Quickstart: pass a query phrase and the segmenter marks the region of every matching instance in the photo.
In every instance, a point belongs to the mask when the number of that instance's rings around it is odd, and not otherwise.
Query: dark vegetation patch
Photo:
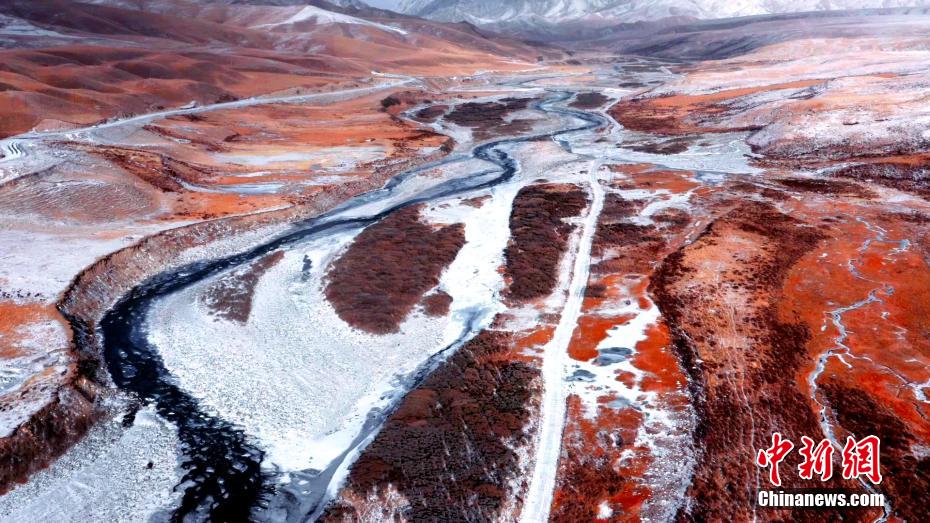
[[[380,104],[383,109],[388,109],[394,106],[399,105],[402,103],[398,97],[394,96],[389,96],[381,100]]]
[[[630,199],[626,199],[619,195],[614,193],[610,193],[605,196],[603,207],[599,219],[602,222],[612,222],[627,219],[636,215],[643,209],[643,202]]]
[[[423,299],[422,304],[424,312],[429,316],[438,317],[444,316],[448,314],[453,300],[452,296],[442,291],[435,291]]]
[[[394,213],[363,231],[350,246],[332,265],[329,271],[325,292],[340,318],[356,328],[379,334],[397,332],[402,321],[413,309],[427,291],[437,286],[442,272],[453,260],[465,242],[464,225],[457,224],[436,228],[419,221],[420,207],[408,207]]]
[[[401,112],[422,103],[430,103],[430,101],[425,99],[423,91],[411,90],[394,92],[379,101],[379,106],[380,110],[389,114],[395,122],[400,122],[399,116]]]
[[[729,188],[733,191],[749,194],[756,194],[773,201],[787,201],[790,197],[786,188],[776,188],[754,184],[743,181],[740,181],[729,184]]]
[[[880,162],[854,165],[842,168],[834,172],[832,176],[859,180],[868,181],[903,191],[915,193],[925,198],[930,197],[930,166],[910,163]]]
[[[578,216],[587,205],[586,193],[575,185],[543,184],[523,187],[516,196],[510,218],[511,240],[505,252],[505,276],[510,283],[506,293],[509,298],[519,303],[547,296],[552,293],[557,282],[559,261],[566,250],[573,226],[565,222],[565,218]]]
[[[616,222],[614,223],[603,223],[599,226],[595,237],[596,245],[595,250],[597,255],[602,254],[602,249],[606,247],[620,247],[633,246],[649,242],[662,242],[663,240],[660,236],[656,235],[652,227],[626,222]]]
[[[785,178],[774,180],[780,185],[796,191],[812,192],[825,195],[846,196],[852,196],[862,198],[871,198],[875,197],[874,193],[854,183],[841,180],[820,179],[814,178]]]
[[[925,445],[895,413],[873,400],[863,390],[852,388],[837,381],[831,381],[821,387],[831,409],[835,412],[838,423],[858,439],[872,435],[878,436],[881,442],[880,459],[883,482],[877,487],[889,498],[895,515],[907,521],[930,521],[930,507],[925,500],[930,488],[930,458],[925,454],[919,456],[915,454],[915,446]]]
[[[611,99],[599,92],[587,92],[585,93],[579,93],[570,104],[571,107],[582,109],[595,109],[601,107]]]
[[[900,223],[905,227],[906,234],[911,238],[912,244],[923,257],[926,260],[930,260],[930,214],[915,210],[903,210],[897,211],[886,212],[882,214],[882,219]],[[930,394],[930,388],[926,391]]]
[[[789,196],[785,192],[767,187],[763,187],[759,192],[760,195],[773,201],[785,201],[789,199]]]
[[[652,218],[654,222],[664,225],[665,227],[674,231],[678,231],[682,230],[691,223],[691,217],[689,213],[681,209],[675,208],[666,208],[654,214]]]
[[[636,251],[628,254],[635,256],[656,256],[664,245],[664,240],[652,226],[646,226],[633,223],[629,219],[639,214],[643,207],[643,202],[625,199],[619,195],[612,193],[606,195],[602,211],[594,237],[592,248],[592,254],[596,257],[603,257],[612,249],[627,247],[636,247]],[[600,274],[613,272],[615,268],[611,260],[605,260],[592,268],[593,272]]]
[[[432,106],[426,107],[416,112],[415,118],[420,121],[430,123],[437,121],[439,117],[443,116],[449,108],[447,105],[434,105]]]
[[[634,151],[655,154],[670,155],[684,153],[694,143],[694,139],[687,137],[679,137],[666,140],[655,140],[624,143],[623,147]]]
[[[373,441],[353,466],[345,489],[361,496],[375,495],[390,485],[409,503],[400,515],[407,521],[440,522],[496,521],[507,500],[511,482],[517,479],[520,459],[514,448],[528,444],[530,437],[526,430],[532,411],[531,401],[538,386],[539,371],[528,364],[506,358],[512,336],[508,333],[485,331],[464,346],[407,395]],[[322,521],[361,521],[362,516],[344,497],[329,507]],[[384,514],[388,521],[392,514]]]
[[[899,219],[908,223],[923,225],[930,225],[930,215],[921,212],[916,210],[888,213],[890,217]]]
[[[503,98],[496,102],[468,102],[457,105],[453,111],[446,116],[447,120],[458,125],[471,128],[476,139],[483,140],[507,134],[517,134],[527,132],[531,127],[531,122],[527,120],[517,119],[508,122],[504,119],[512,112],[526,109],[533,100],[532,98]]]
[[[226,275],[219,279],[209,287],[203,298],[205,304],[213,313],[222,318],[242,324],[247,322],[252,309],[254,291],[261,277],[284,258],[284,251],[276,251],[257,260],[247,266]]]
[[[676,96],[669,94],[651,97],[633,98],[621,100],[609,109],[609,114],[626,129],[657,135],[672,136],[688,136],[701,133],[756,131],[761,128],[757,125],[749,125],[738,127],[714,127],[714,118],[730,110],[724,103],[708,100],[701,96],[684,96],[675,103],[668,103],[665,99]]]
[[[605,298],[608,296],[607,291],[607,285],[600,283],[590,283],[585,287],[584,296],[586,298],[598,298],[596,299]]]
[[[759,186],[755,184],[744,181],[736,181],[729,184],[729,188],[733,191],[739,191],[737,192],[752,194],[758,192]]]
[[[674,110],[657,106],[647,98],[643,99],[634,99],[622,100],[609,109],[609,114],[626,129],[658,135],[675,135],[686,134],[681,130],[682,124],[682,115]]]

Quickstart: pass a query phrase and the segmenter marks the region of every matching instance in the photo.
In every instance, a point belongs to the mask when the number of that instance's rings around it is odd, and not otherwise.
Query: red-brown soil
[[[314,201],[362,192],[401,170],[448,154],[447,137],[417,127],[379,110],[379,94],[339,102],[315,105],[280,104],[173,117],[147,124],[140,133],[144,142],[155,140],[155,144],[144,147],[66,143],[61,145],[101,157],[114,172],[103,186],[93,186],[97,194],[110,190],[118,203],[110,206],[115,212],[110,218],[134,215],[144,209],[151,213],[161,210],[159,218],[169,220],[212,219],[292,205],[314,205]],[[8,195],[0,189],[0,201],[20,206],[23,199],[35,200],[36,196],[20,190]],[[281,189],[265,194],[248,193],[247,186],[276,183]],[[34,207],[47,214],[56,208],[56,199],[50,197]],[[71,206],[92,213],[100,206],[82,206],[72,191],[64,196],[76,199]],[[340,147],[342,155],[325,154],[331,147]],[[263,161],[260,173],[249,161]],[[45,186],[29,183],[31,193]],[[343,156],[350,158],[343,167],[339,163]],[[275,157],[295,159],[275,161]]]
[[[587,205],[587,197],[583,190],[573,185],[546,184],[528,186],[521,189],[515,198],[510,218],[511,241],[506,250],[505,276],[510,283],[506,292],[510,299],[521,303],[550,295],[557,283],[559,262],[567,248],[570,234],[573,228],[565,219],[579,215]]]
[[[52,356],[51,366],[26,377],[23,383],[0,394],[0,413],[6,430],[11,432],[0,438],[0,494],[5,493],[18,482],[23,482],[33,473],[47,466],[59,455],[82,436],[101,413],[95,403],[98,385],[81,375],[77,366]],[[10,363],[10,370],[22,364],[23,359],[43,360],[47,356],[40,351],[45,349],[50,352],[67,347],[68,336],[61,340],[51,339],[38,341],[29,338],[29,327],[50,321],[65,323],[53,306],[38,302],[12,301],[0,301],[0,364]]]
[[[397,332],[401,323],[414,308],[426,292],[438,285],[441,273],[453,260],[465,242],[464,227],[460,224],[434,228],[419,220],[420,207],[409,207],[396,212],[379,222],[365,229],[329,269],[325,291],[327,297],[341,318],[352,326],[374,333]]]
[[[654,154],[678,154],[684,152],[691,146],[694,141],[691,137],[685,136],[662,140],[653,140],[624,142],[623,147],[639,152],[644,152]]]
[[[877,196],[872,192],[860,185],[840,180],[835,180],[812,178],[786,178],[775,180],[777,183],[792,190],[800,192],[811,192],[824,195],[843,196],[862,198],[872,198]]]
[[[731,100],[765,91],[811,86],[822,82],[818,80],[806,80],[797,82],[779,83],[756,87],[724,90],[710,94],[678,94],[633,98],[620,101],[609,110],[610,115],[627,129],[661,135],[684,135],[711,132],[723,132],[757,130],[760,125],[722,126],[715,124],[714,120],[730,110],[726,103]]]
[[[623,412],[615,412],[605,409],[595,423],[585,418],[577,398],[571,397],[568,401],[568,416],[571,422],[567,423],[563,437],[563,453],[560,460],[559,485],[554,497],[550,521],[559,522],[598,521],[600,503],[605,500],[624,507],[631,514],[635,514],[645,495],[638,488],[629,489],[632,478],[624,475],[616,464],[617,455],[625,449],[629,449],[635,439],[639,418],[631,409]],[[642,474],[643,469],[630,471],[633,476]],[[631,520],[625,517],[617,521]]]
[[[746,139],[759,156],[752,163],[765,170],[761,178],[738,180],[694,192],[710,198],[696,209],[707,226],[699,238],[666,257],[649,287],[670,330],[672,346],[688,378],[691,399],[699,420],[694,436],[698,461],[681,520],[743,520],[870,521],[881,515],[881,509],[838,511],[777,511],[753,508],[752,495],[768,483],[751,461],[755,451],[768,446],[775,430],[796,442],[802,434],[818,440],[831,432],[842,445],[846,437],[880,436],[883,482],[874,489],[885,494],[892,510],[891,521],[919,521],[928,517],[920,492],[927,491],[930,466],[925,449],[930,441],[926,396],[928,340],[926,295],[930,291],[925,204],[897,191],[928,197],[926,144],[911,116],[922,114],[925,81],[888,71],[905,70],[925,45],[922,37],[885,48],[889,40],[838,38],[772,46],[764,51],[724,61],[695,64],[659,96],[647,94],[620,102],[611,113],[628,128],[654,134],[683,136],[705,132],[756,131]],[[798,479],[796,452],[780,467],[786,487],[842,487],[864,493],[863,486],[835,478],[826,484]],[[824,56],[816,65],[785,51],[803,49]],[[639,243],[630,231],[638,252],[649,252],[650,243]],[[654,153],[664,142],[642,140]],[[818,176],[799,178],[791,173],[818,171]],[[592,301],[607,295],[604,289],[589,296]],[[575,502],[589,508],[595,499]],[[880,71],[863,64],[881,62]],[[622,187],[637,188],[639,179]]]
[[[0,51],[3,65],[0,69],[0,80],[6,87],[0,94],[6,108],[0,137],[18,134],[37,126],[55,126],[58,120],[74,125],[89,125],[110,117],[144,113],[181,106],[193,101],[203,104],[227,101],[290,88],[315,90],[349,80],[346,76],[338,76],[311,62],[303,64],[284,58],[218,54],[207,51],[187,53],[171,49],[161,51],[133,48],[109,48],[86,46],[71,46],[66,48]]]
[[[830,130],[859,129],[923,107],[921,73],[820,73],[830,60],[800,63],[775,47],[771,56],[693,65],[671,94],[624,99],[611,112],[626,128],[653,134],[623,147],[658,154],[682,153],[708,132],[762,131],[753,164],[766,172],[704,186],[687,172],[614,165],[610,188],[693,192],[689,204],[634,221],[645,205],[609,192],[594,240],[593,264],[582,312],[567,353],[575,364],[593,362],[608,330],[631,319],[619,306],[662,311],[633,348],[630,363],[642,376],[618,371],[616,382],[656,396],[651,408],[697,414],[691,449],[658,446],[665,456],[638,442],[638,435],[649,436],[644,414],[603,393],[590,413],[578,396],[570,396],[552,516],[556,521],[592,521],[606,503],[614,521],[637,521],[672,494],[655,490],[650,478],[674,450],[693,450],[697,461],[679,520],[874,520],[881,511],[753,511],[753,494],[766,480],[752,460],[776,430],[794,440],[824,437],[819,412],[822,404],[836,437],[875,435],[882,437],[883,491],[897,520],[930,520],[924,497],[930,486],[930,410],[927,406],[930,378],[930,232],[927,206],[897,190],[928,197],[926,139],[890,136],[873,148],[855,140],[884,135],[872,131],[830,144],[830,133],[806,135],[819,122],[843,122]],[[436,99],[419,117],[428,123],[450,109],[442,94],[406,92],[377,94],[325,106],[276,105],[165,119],[138,131],[145,146],[67,147],[104,164],[88,177],[124,177],[99,192],[120,201],[109,208],[121,219],[210,220],[149,237],[96,263],[81,274],[61,301],[61,312],[74,320],[77,355],[65,376],[36,381],[55,397],[0,444],[0,491],[43,466],[79,438],[93,420],[98,358],[94,327],[103,311],[135,284],[180,262],[183,252],[268,226],[303,219],[374,186],[407,164],[426,160],[418,151],[448,147],[443,137],[401,123],[399,112]],[[68,34],[93,34],[101,46],[59,41],[0,53],[0,136],[39,128],[86,123],[195,101],[206,103],[277,91],[302,92],[365,85],[372,70],[460,76],[481,69],[522,67],[500,58],[525,47],[484,37],[466,26],[404,21],[417,43],[380,31],[352,39],[344,28],[296,24],[278,31],[255,31],[247,22],[229,20],[227,7],[191,5],[141,17],[133,11],[63,2],[14,2],[0,10]],[[539,387],[539,348],[551,339],[558,310],[545,309],[532,329],[510,333],[506,316],[456,353],[407,396],[355,466],[340,498],[326,515],[330,520],[511,520],[519,506]],[[391,333],[418,306],[427,315],[447,315],[451,297],[436,289],[440,275],[465,242],[461,225],[435,227],[421,222],[413,207],[396,213],[363,232],[331,269],[325,291],[343,319],[362,329]],[[519,305],[553,295],[573,225],[565,221],[582,213],[587,198],[579,187],[548,184],[524,188],[515,201],[505,268],[507,303]],[[189,189],[252,183],[249,157],[324,150],[334,146],[361,161],[324,186],[310,183],[330,172],[316,160],[274,163],[257,181],[291,184],[287,195],[219,194]],[[529,121],[507,119],[528,106],[528,98],[456,105],[448,120],[472,129],[479,140],[529,129]],[[234,321],[248,321],[253,283],[273,255],[215,288],[219,314]],[[0,188],[0,205],[18,215],[47,196],[34,188],[42,173]],[[90,208],[97,200],[75,190],[55,208],[34,214],[54,222],[83,200],[79,218],[88,222],[105,218]],[[19,305],[0,309],[0,336],[10,341],[29,320]],[[799,481],[794,454],[780,467],[787,487],[862,487],[837,479],[825,484]],[[848,349],[833,355],[840,333],[830,313],[870,296],[876,300],[842,315]],[[798,178],[789,172],[827,168],[823,178]],[[248,20],[282,19],[262,5]],[[599,100],[590,92],[574,102],[592,108]],[[19,357],[16,347],[4,344],[0,356]],[[887,67],[881,57],[861,52],[865,60]],[[823,373],[808,383],[824,356]],[[786,100],[765,101],[799,89]]]
[[[534,303],[539,319],[529,326],[524,319],[504,313],[494,320],[493,326],[460,349],[405,400],[354,467],[347,484],[327,513],[329,520],[349,521],[399,518],[412,521],[484,521],[510,517],[521,509],[520,493],[527,487],[526,471],[529,464],[525,453],[530,452],[540,389],[540,352],[551,340],[559,318],[557,300],[553,305]],[[527,187],[521,192],[523,227],[538,227],[544,231],[560,229],[568,215],[578,215],[586,205],[585,192],[573,185],[544,184]],[[558,251],[552,266],[563,255]],[[572,228],[564,229],[565,241]],[[564,275],[552,273],[554,280]],[[554,282],[549,292],[559,286]]]
[[[111,140],[47,144],[68,159],[51,170],[28,175],[0,187],[0,208],[18,221],[14,228],[76,240],[85,235],[132,245],[101,257],[79,274],[61,297],[58,289],[41,296],[44,319],[72,321],[71,350],[62,373],[58,367],[43,369],[0,401],[0,410],[35,404],[31,417],[0,442],[0,492],[49,463],[79,439],[99,414],[96,393],[104,379],[95,327],[103,313],[131,287],[190,258],[224,252],[224,239],[309,218],[381,183],[402,169],[449,153],[452,143],[447,138],[408,124],[378,106],[386,92],[351,99],[299,105],[273,104],[156,120]],[[167,0],[148,2],[110,2],[118,7],[55,0],[47,2],[0,1],[0,17],[40,31],[3,35],[0,68],[0,138],[30,131],[86,126],[110,119],[180,107],[192,102],[202,105],[264,95],[304,94],[374,86],[381,81],[372,70],[417,75],[467,75],[480,70],[521,70],[539,56],[563,52],[482,34],[468,26],[421,21],[403,21],[407,35],[363,25],[299,23],[268,30],[260,25],[285,20],[303,7],[249,6]],[[269,257],[236,279],[243,289],[215,288],[220,314],[234,321],[248,320],[251,288]],[[21,302],[7,308],[5,300],[0,308],[0,357],[22,357],[13,341],[30,324]],[[460,225],[432,230],[430,239],[445,238],[452,257],[462,243]],[[425,312],[439,314],[448,308],[447,300],[438,293],[424,302]],[[304,152],[311,159],[254,167],[269,157],[285,157]],[[265,194],[236,189],[266,183],[283,185],[281,193]],[[178,228],[143,238],[144,231],[169,226]]]
[[[203,170],[191,165],[160,154],[137,150],[112,147],[104,147],[96,150],[103,157],[126,170],[130,173],[160,190],[167,192],[180,192],[184,191],[183,183],[195,183],[204,176]]]
[[[52,35],[19,35],[16,40],[27,49],[0,49],[0,104],[5,108],[0,130],[0,138],[21,133],[34,127],[87,125],[115,116],[122,116],[181,106],[191,101],[207,104],[287,90],[307,92],[362,85],[374,70],[427,75],[461,74],[491,68],[502,70],[527,68],[540,55],[562,55],[561,51],[529,45],[518,41],[479,33],[468,27],[407,19],[407,37],[391,30],[356,24],[347,32],[345,24],[281,23],[299,11],[299,7],[249,6],[166,0],[106,6],[56,0],[45,2],[14,0],[0,5],[0,13],[51,31]]]
[[[895,515],[906,521],[926,521],[930,516],[930,506],[919,502],[930,488],[930,458],[924,454],[915,455],[915,448],[925,445],[926,438],[915,434],[913,428],[904,423],[897,414],[877,402],[867,393],[836,380],[826,383],[824,387],[825,397],[836,414],[838,424],[858,439],[873,434],[881,439],[881,461],[883,480],[880,490],[891,498]]]
[[[757,469],[752,461],[755,451],[768,445],[768,437],[777,430],[796,440],[802,435],[823,438],[805,381],[816,360],[836,334],[835,329],[822,330],[825,294],[833,305],[854,303],[883,280],[899,288],[888,301],[924,294],[926,263],[904,265],[906,253],[887,257],[899,243],[880,244],[886,259],[862,258],[860,270],[867,278],[848,291],[843,287],[850,276],[844,257],[825,265],[819,252],[854,253],[870,235],[865,226],[853,219],[837,219],[836,213],[862,212],[851,206],[876,194],[864,186],[827,180],[779,178],[787,193],[738,181],[710,189],[699,188],[691,198],[692,215],[712,223],[690,244],[689,212],[670,208],[653,217],[654,225],[635,225],[628,222],[644,205],[609,193],[595,238],[595,257],[583,310],[569,350],[574,359],[588,361],[609,327],[627,320],[610,313],[619,301],[639,301],[641,310],[649,307],[645,284],[662,311],[662,319],[647,330],[646,340],[636,345],[633,365],[646,373],[638,384],[631,375],[617,374],[620,382],[659,394],[659,406],[673,413],[692,405],[699,417],[693,440],[698,462],[681,519],[752,518]],[[637,410],[607,408],[612,396],[605,395],[596,414],[585,413],[576,398],[570,398],[558,484],[551,515],[558,521],[593,520],[605,505],[615,521],[638,521],[649,500],[669,495],[652,491],[650,472],[657,464],[649,449],[630,445],[643,425]],[[898,354],[886,354],[894,344],[884,339],[850,345],[894,371],[872,367],[864,360],[846,358],[857,366],[853,371],[831,360],[821,386],[861,387],[867,382],[872,403],[846,398],[837,408],[860,412],[893,412],[904,442],[888,454],[907,481],[882,486],[902,515],[915,516],[912,493],[902,485],[923,485],[922,458],[911,449],[927,439],[926,422],[913,412],[914,403],[901,397],[899,376],[905,373],[912,384],[927,380],[924,372],[912,372],[900,363],[914,357],[913,349],[899,343]],[[638,187],[682,192],[697,186],[686,174],[624,165],[614,170],[627,176],[613,185],[626,189]],[[889,238],[921,238],[914,232],[923,221],[913,214],[883,218],[881,224]],[[829,520],[838,513],[761,511],[756,514],[763,519]],[[780,212],[767,203],[747,203],[730,199],[735,190],[791,204]],[[893,310],[921,311],[922,307],[908,298],[896,309],[888,308],[887,320],[919,333],[924,327],[900,322]],[[793,456],[781,466],[788,487],[812,486],[796,478],[797,457]],[[857,339],[888,330],[854,326],[858,314],[847,314],[847,326]],[[905,292],[898,273],[884,269],[891,259],[901,264],[899,271],[912,270]],[[846,520],[869,520],[878,514],[875,510],[842,512]],[[834,479],[832,486],[862,490],[856,484]],[[836,265],[836,273],[820,274],[816,268]],[[824,390],[820,395],[829,406],[836,395]],[[838,422],[839,438],[854,424]],[[915,230],[904,232],[902,223],[914,223]],[[848,243],[849,247],[831,247],[831,241]],[[818,293],[799,291],[815,285]],[[825,205],[826,198],[843,204]],[[806,194],[802,201],[787,197]],[[873,353],[868,347],[887,347]]]
[[[920,332],[926,332],[928,312],[924,297],[930,290],[930,269],[926,262],[924,228],[916,214],[893,212],[873,213],[868,204],[861,205],[839,202],[830,209],[809,201],[793,210],[819,216],[832,232],[820,256],[807,256],[790,274],[785,286],[786,300],[781,306],[786,314],[792,311],[811,327],[812,338],[807,345],[811,361],[839,350],[839,355],[827,359],[817,380],[816,407],[825,406],[832,429],[842,442],[848,434],[858,438],[873,434],[882,438],[881,461],[885,479],[877,489],[885,493],[896,515],[909,520],[921,520],[927,516],[915,493],[927,488],[926,457],[920,450],[930,441],[930,426],[919,385],[928,381],[927,365],[928,341]],[[824,312],[860,302],[871,293],[879,299],[842,314],[841,320],[846,330],[845,351],[838,348],[839,330],[833,321],[824,321]],[[799,388],[810,393],[808,384],[799,379]],[[811,362],[801,375],[807,376],[814,370]],[[882,231],[886,238],[883,242],[877,231]],[[904,239],[910,239],[910,245],[899,243]]]
[[[520,458],[514,448],[528,443],[527,427],[532,415],[531,400],[538,386],[539,370],[508,356],[513,340],[510,333],[485,331],[461,348],[403,400],[376,437],[353,466],[340,499],[328,509],[323,521],[348,521],[401,518],[408,521],[490,521],[502,516],[501,511],[509,502],[512,482],[522,482],[516,475]],[[395,491],[401,502],[391,504],[391,496]]]
[[[755,476],[760,473],[751,460],[756,449],[766,447],[773,431],[798,442],[804,434],[819,440],[823,435],[808,399],[790,378],[809,362],[806,345],[812,337],[809,327],[795,318],[781,314],[775,304],[782,298],[785,281],[793,266],[825,238],[824,234],[763,203],[743,203],[711,224],[698,240],[668,257],[652,281],[651,290],[660,309],[672,327],[673,346],[689,378],[689,385],[699,421],[694,436],[699,462],[689,490],[692,505],[687,516],[699,519],[748,519],[752,517]],[[796,472],[798,456],[790,455],[781,468],[785,488],[804,487]],[[804,517],[813,520],[828,520],[832,515],[812,513]],[[868,519],[868,510],[847,514],[854,519]],[[855,484],[834,479],[831,484],[855,489]],[[772,511],[765,517],[779,517]]]
[[[82,391],[92,391],[103,379],[94,327],[105,310],[126,291],[155,274],[176,265],[182,254],[261,228],[309,218],[379,184],[398,171],[447,153],[439,149],[446,137],[426,132],[377,110],[384,92],[333,103],[261,106],[164,119],[153,122],[126,139],[126,145],[55,144],[96,168],[85,173],[60,168],[23,177],[0,187],[0,206],[22,218],[38,217],[33,227],[47,235],[50,224],[90,222],[95,238],[118,238],[139,233],[121,226],[150,225],[152,220],[189,222],[180,227],[142,239],[127,248],[105,257],[81,273],[60,301],[61,313],[74,322],[73,369],[62,376],[47,368],[29,380],[38,386],[14,391],[9,404],[37,404],[31,419],[1,445],[0,462],[9,463],[10,477],[24,478],[62,453],[81,436],[97,414],[93,400],[60,402],[59,398],[91,397],[75,391],[74,380],[83,380]],[[355,148],[374,152],[357,155],[360,160],[325,185],[312,183],[328,166],[314,167],[320,159],[268,165],[261,176],[250,176],[257,168],[235,162],[240,154],[246,158],[319,150],[321,158],[339,161],[325,150],[338,146],[351,156]],[[256,194],[214,191],[212,187],[261,182],[296,184],[285,194]],[[230,320],[246,321],[251,301],[247,293],[225,296]],[[29,323],[18,314],[1,314],[13,332]],[[32,431],[31,427],[55,426],[55,431]],[[135,147],[133,136],[144,146]],[[63,321],[54,309],[51,316]]]

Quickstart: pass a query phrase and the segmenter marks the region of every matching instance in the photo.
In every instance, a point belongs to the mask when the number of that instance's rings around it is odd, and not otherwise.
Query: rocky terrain
[[[501,37],[466,24],[430,21],[350,3],[103,1],[8,2],[0,6],[0,408],[0,521],[51,521],[922,521],[930,518],[923,497],[930,488],[930,355],[927,296],[930,291],[930,137],[927,133],[928,17],[919,10],[775,16],[608,31],[572,44],[573,51]],[[797,451],[781,463],[782,486],[884,496],[876,506],[812,511],[758,506],[755,496],[768,487],[768,471],[755,463],[776,432],[800,446],[802,436],[831,445],[835,475],[824,482],[801,478]],[[841,476],[846,438],[880,437],[881,483]]]

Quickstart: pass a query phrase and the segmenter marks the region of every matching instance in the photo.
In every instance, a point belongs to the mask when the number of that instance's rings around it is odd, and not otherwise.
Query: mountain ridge
[[[914,7],[930,6],[930,0],[660,0],[516,0],[505,2],[494,0],[402,0],[397,10],[406,14],[447,22],[465,21],[481,26],[526,28],[554,26],[563,24],[608,25],[675,18],[713,19],[788,13],[875,8]]]

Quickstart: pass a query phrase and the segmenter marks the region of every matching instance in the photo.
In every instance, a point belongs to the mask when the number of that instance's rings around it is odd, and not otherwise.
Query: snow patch
[[[382,30],[397,33],[403,35],[408,35],[407,31],[391,26],[374,22],[360,18],[326,10],[315,6],[305,6],[299,11],[285,20],[279,22],[256,25],[254,28],[269,28],[298,23],[310,20],[314,20],[318,24],[324,25],[335,24],[342,24],[361,25],[373,27]]]

